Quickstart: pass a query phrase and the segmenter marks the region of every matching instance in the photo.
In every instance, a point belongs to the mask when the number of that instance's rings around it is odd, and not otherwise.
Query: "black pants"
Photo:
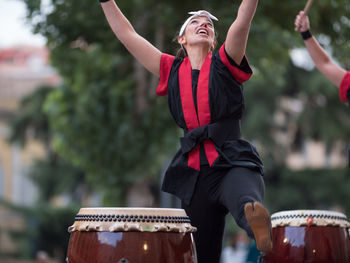
[[[236,167],[228,169],[213,169],[207,166],[201,166],[201,170],[194,194],[191,201],[190,206],[182,203],[182,207],[190,218],[193,226],[197,227],[197,231],[194,235],[198,259],[198,263],[219,263],[220,259],[225,222],[225,217],[229,211],[238,225],[246,231],[248,235],[253,238],[253,233],[246,220],[244,212],[244,205],[248,202],[252,202],[257,201],[262,203],[265,191],[265,186],[261,174],[253,170],[241,167]]]

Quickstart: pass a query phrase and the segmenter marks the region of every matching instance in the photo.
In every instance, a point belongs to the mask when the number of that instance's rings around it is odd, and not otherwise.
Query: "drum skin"
[[[273,244],[273,248],[271,252],[267,253],[264,257],[264,263],[350,263],[350,243],[349,232],[347,228],[336,226],[280,226],[272,228]]]
[[[196,263],[195,258],[195,249],[191,233],[141,232],[81,232],[77,231],[72,233],[70,238],[67,256],[67,263],[156,263]]]

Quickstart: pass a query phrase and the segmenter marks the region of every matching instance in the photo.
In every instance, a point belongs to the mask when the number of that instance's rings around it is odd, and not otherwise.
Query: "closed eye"
[[[200,22],[196,19],[192,19],[194,20],[191,20],[190,24],[197,24]],[[207,26],[212,28],[215,26],[208,20],[206,24],[207,24]]]

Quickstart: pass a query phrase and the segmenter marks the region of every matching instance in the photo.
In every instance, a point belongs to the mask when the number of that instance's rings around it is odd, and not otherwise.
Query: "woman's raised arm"
[[[242,0],[240,7],[239,6],[237,17],[233,23],[230,27],[227,34],[225,45],[225,49],[229,56],[239,65],[241,62],[245,54],[248,37],[250,26],[256,10],[258,2],[258,0]]]
[[[149,71],[155,75],[159,77],[160,66],[160,62],[162,53],[155,47],[142,37],[135,31],[133,27],[121,11],[113,0],[109,0],[101,3],[102,8],[109,24],[116,36],[132,55]]]
[[[301,10],[300,13],[296,17],[295,21],[296,31],[301,32],[308,33],[309,35],[304,41],[306,47],[317,69],[321,72],[333,83],[338,86],[340,86],[341,82],[345,75],[346,71],[331,61],[330,57],[326,54],[325,50],[321,47],[317,40],[311,35],[310,31],[310,23],[307,15]]]

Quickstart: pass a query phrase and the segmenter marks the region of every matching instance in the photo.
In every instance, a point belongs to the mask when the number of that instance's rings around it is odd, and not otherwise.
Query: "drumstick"
[[[307,15],[313,3],[313,0],[308,0],[303,10],[305,14],[306,15]],[[296,31],[300,30],[298,29],[300,28],[296,28]]]
[[[304,12],[306,16],[309,11],[313,3],[313,0],[308,0],[305,6],[303,12],[304,10]]]

